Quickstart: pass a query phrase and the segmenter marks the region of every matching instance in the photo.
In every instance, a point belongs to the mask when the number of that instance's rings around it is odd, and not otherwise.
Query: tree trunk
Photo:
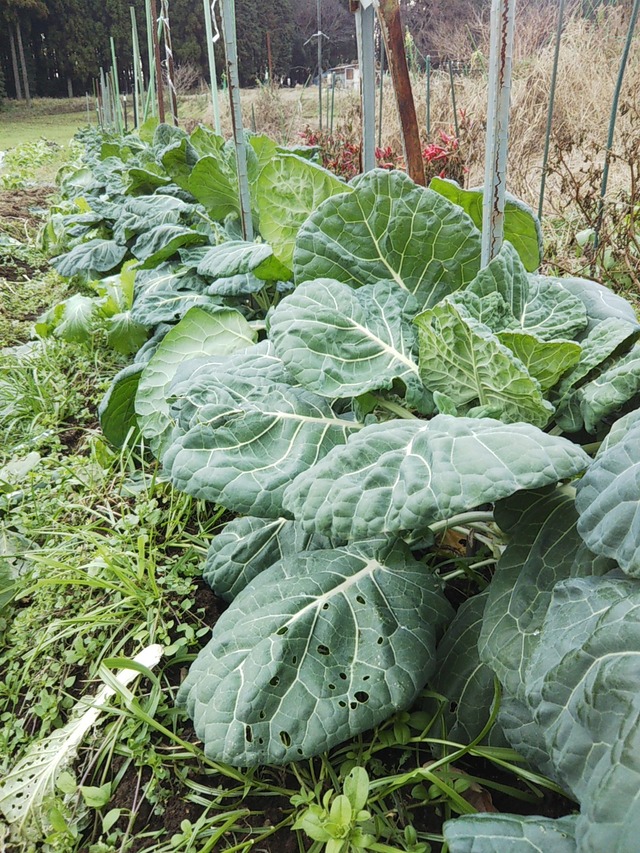
[[[71,98],[70,99],[74,97],[73,89],[73,85],[71,77],[67,77],[67,90],[68,98]]]
[[[388,65],[394,89],[402,131],[404,153],[409,176],[418,184],[425,186],[425,177],[417,119],[404,46],[399,0],[380,0],[378,14],[387,56]]]
[[[19,73],[16,50],[14,35],[11,29],[9,29],[9,33],[11,56],[13,72],[15,84],[16,100],[22,100],[22,90]]]
[[[27,106],[30,107],[31,103],[30,89],[23,45],[20,20],[16,24],[16,32],[18,45],[18,49],[23,78],[25,98]]]

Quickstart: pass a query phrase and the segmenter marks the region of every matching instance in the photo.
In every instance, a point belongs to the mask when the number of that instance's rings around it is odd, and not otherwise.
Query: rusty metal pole
[[[387,61],[395,94],[402,132],[404,153],[408,174],[415,183],[425,186],[425,177],[418,124],[404,46],[399,0],[379,0],[378,15],[387,56]]]

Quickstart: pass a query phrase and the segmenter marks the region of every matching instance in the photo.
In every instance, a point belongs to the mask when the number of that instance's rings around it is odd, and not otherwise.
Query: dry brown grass
[[[604,7],[600,16],[591,22],[574,12],[567,14],[561,47],[553,126],[553,140],[545,208],[548,213],[567,215],[567,193],[572,193],[572,184],[589,172],[591,185],[595,186],[604,158],[608,124],[618,67],[627,31],[629,10],[621,7]],[[512,192],[537,208],[554,50],[557,5],[551,2],[546,6],[521,5],[517,20],[512,91],[508,185]],[[467,182],[470,186],[482,184],[486,112],[488,22],[480,21],[466,29],[441,36],[458,41],[448,44],[451,53],[469,58],[469,73],[455,77],[457,108],[465,113],[461,126],[461,149],[468,168]],[[243,111],[245,126],[266,133],[282,143],[296,142],[306,125],[317,126],[317,88],[277,89],[262,87],[243,91]],[[629,58],[620,103],[610,181],[610,196],[630,191],[630,158],[640,158],[640,37],[638,33]],[[439,69],[431,74],[431,119],[432,137],[441,129],[450,132],[454,125],[449,76]],[[360,124],[358,95],[354,92],[335,91],[334,129],[358,136]],[[389,79],[384,82],[382,143],[400,151],[400,129]],[[426,142],[426,90],[424,74],[415,74],[413,81],[418,118]],[[207,94],[191,100],[190,113],[199,105],[199,114],[192,117],[211,122],[211,107]],[[228,102],[220,95],[223,134],[230,135],[231,126]]]

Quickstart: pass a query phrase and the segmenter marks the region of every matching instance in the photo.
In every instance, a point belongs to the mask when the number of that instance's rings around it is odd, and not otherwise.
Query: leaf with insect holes
[[[435,577],[414,560],[403,542],[381,539],[342,548],[299,554],[282,560],[246,586],[216,624],[210,642],[199,655],[180,689],[179,702],[187,707],[208,756],[238,766],[285,763],[318,754],[387,719],[390,709],[408,708],[433,670],[436,634],[440,625],[451,617],[451,610]]]

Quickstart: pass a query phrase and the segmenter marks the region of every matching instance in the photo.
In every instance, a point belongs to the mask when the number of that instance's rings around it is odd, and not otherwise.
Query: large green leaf
[[[639,326],[617,318],[611,317],[600,322],[593,327],[586,337],[581,339],[581,354],[579,362],[562,380],[557,390],[560,399],[559,408],[563,407],[568,401],[567,395],[577,386],[584,382],[595,369],[611,357],[621,354],[638,335],[640,331]]]
[[[120,265],[127,253],[127,246],[118,244],[114,241],[96,238],[76,246],[67,253],[52,259],[51,263],[61,276],[68,278],[81,273],[87,278],[100,278]]]
[[[142,293],[138,296],[131,310],[131,315],[134,320],[149,329],[161,323],[174,323],[181,319],[192,307],[199,307],[207,310],[220,304],[220,300],[214,297],[198,293],[191,290],[173,289],[170,284],[163,288],[157,287]]]
[[[505,242],[496,256],[481,270],[470,284],[467,289],[483,299],[497,292],[503,299],[514,317],[520,317],[523,313],[527,302],[529,291],[529,281],[526,270],[513,246],[509,243]]]
[[[507,193],[505,206],[504,229],[504,238],[514,246],[526,270],[533,272],[539,267],[542,259],[542,231],[540,223],[532,210],[520,200]],[[478,228],[482,229],[483,213],[483,188],[464,189],[454,182],[436,177],[429,183],[431,188],[461,207],[469,214]]]
[[[508,422],[527,421],[541,427],[546,425],[554,409],[543,397],[539,382],[530,375],[525,366],[484,324],[480,323],[453,297],[420,314],[415,320],[419,330],[420,376],[428,389],[441,395],[461,414],[495,417]]]
[[[390,388],[395,379],[400,379],[409,386],[421,388],[416,357],[416,332],[411,322],[417,307],[414,298],[391,282],[383,281],[355,290],[341,283],[326,278],[300,284],[293,293],[282,300],[270,317],[269,334],[276,351],[300,385],[329,398],[358,396],[369,390]]]
[[[84,342],[90,339],[94,331],[97,318],[98,304],[95,298],[76,293],[62,302],[55,305],[39,318],[35,325],[35,333],[42,337],[53,335],[69,342]]]
[[[131,432],[134,441],[139,432],[135,411],[135,399],[141,374],[144,366],[143,364],[134,363],[126,367],[115,376],[105,396],[98,407],[98,414],[102,430],[107,440],[117,447],[122,447],[127,437]]]
[[[198,274],[210,279],[228,278],[232,276],[251,273],[257,278],[264,281],[271,280],[286,280],[292,277],[291,270],[283,264],[275,257],[273,248],[265,243],[255,243],[240,241],[228,241],[208,250],[197,266]]]
[[[162,163],[167,173],[175,183],[184,190],[189,191],[189,181],[191,173],[199,158],[199,155],[188,138],[184,138],[179,141],[172,144],[165,148],[161,156]]]
[[[294,154],[281,152],[268,161],[260,173],[255,191],[255,202],[259,213],[260,231],[265,240],[271,244],[277,257],[290,269],[293,265],[294,245],[300,228],[308,217],[322,202],[338,193],[343,194],[349,190],[345,184],[326,169]]]
[[[555,819],[538,816],[526,816],[503,814],[480,814],[469,816],[463,816],[445,822],[443,831],[450,853],[577,853],[578,849],[575,838],[576,819],[572,816]]]
[[[210,643],[198,656],[181,688],[178,700],[185,704],[208,756],[234,765],[281,764],[320,753],[386,719],[392,709],[408,708],[434,669],[436,631],[452,613],[436,579],[412,558],[405,546],[395,541],[376,540],[344,548],[300,554],[281,561],[247,585],[216,624]]]
[[[580,299],[561,286],[562,280],[543,276],[529,275],[529,293],[521,315],[517,316],[512,328],[516,330],[521,329],[542,339],[548,341],[560,338],[570,339],[587,328],[587,317],[586,310]]]
[[[589,331],[603,321],[611,318],[620,320],[627,323],[637,324],[636,312],[630,303],[622,297],[597,282],[580,278],[567,277],[554,279],[562,287],[573,295],[580,299],[584,306],[587,314],[588,322],[587,330]]]
[[[220,152],[215,155],[206,154],[194,166],[188,182],[188,188],[191,193],[205,208],[213,220],[223,221],[229,214],[240,215],[240,209],[235,152],[232,146],[226,145]]]
[[[461,288],[473,280],[480,268],[480,233],[471,220],[460,208],[436,193],[418,186],[403,172],[376,169],[356,179],[353,192],[340,194],[326,201],[312,214],[299,231],[294,257],[295,278],[298,283],[317,278],[332,278],[356,287],[379,280],[392,280],[416,296],[420,308],[433,306],[445,295]]]
[[[600,853],[604,850],[635,851],[640,830],[640,808],[637,795],[640,787],[640,765],[637,758],[640,747],[640,695],[638,691],[638,659],[640,655],[640,590],[635,579],[603,577],[576,579],[560,583],[555,589],[539,639],[527,672],[527,698],[560,782],[581,802],[581,812],[576,825],[576,842],[581,853]]]
[[[270,518],[281,516],[283,491],[296,475],[313,465],[335,446],[343,444],[350,433],[363,427],[359,422],[335,415],[328,400],[297,386],[271,379],[251,364],[252,356],[250,351],[244,360],[248,362],[244,377],[233,363],[218,366],[198,385],[184,383],[184,398],[177,401],[174,410],[179,432],[164,457],[163,462],[176,487],[194,496],[217,502],[235,512]],[[179,397],[181,389],[175,387],[174,394]]]
[[[221,308],[214,313],[195,307],[190,309],[180,322],[164,337],[142,374],[136,398],[136,409],[142,434],[148,439],[154,452],[160,455],[172,423],[167,400],[167,392],[179,366],[184,362],[200,356],[223,355],[251,345],[255,339],[255,334],[241,314],[233,309]]]
[[[325,537],[305,532],[298,524],[285,518],[267,519],[246,516],[229,521],[223,531],[215,536],[210,545],[203,568],[203,578],[218,596],[230,602],[251,581],[261,572],[269,568],[281,559],[301,552],[330,548],[331,544]]]
[[[200,245],[207,242],[207,237],[203,234],[188,227],[181,225],[166,224],[157,226],[141,234],[136,241],[131,250],[135,257],[143,261],[142,268],[153,268],[176,253],[179,249],[186,246]]]
[[[495,679],[493,671],[480,660],[478,650],[478,639],[482,625],[487,596],[486,592],[467,599],[459,608],[454,619],[438,645],[435,672],[430,681],[430,687],[448,700],[443,709],[443,718],[446,728],[446,738],[451,741],[466,744],[475,739],[482,731],[489,719],[495,695]],[[494,725],[484,742],[500,746],[507,745],[499,726]]]
[[[135,236],[158,226],[168,224],[178,224],[183,216],[191,210],[191,206],[180,199],[165,195],[154,195],[129,198],[121,210],[120,215],[114,226],[114,237],[118,242],[123,243]]]
[[[561,377],[578,364],[581,356],[581,345],[573,341],[544,341],[532,334],[524,332],[515,332],[505,331],[497,334],[499,341],[507,347],[525,367],[530,376],[538,381],[543,392],[557,384]]]
[[[138,323],[132,315],[131,311],[124,311],[108,318],[106,324],[106,334],[109,345],[118,352],[127,355],[135,353],[146,341],[149,335],[147,327]]]
[[[598,455],[589,469],[577,485],[576,506],[579,513],[578,531],[589,548],[596,553],[615,560],[626,573],[634,577],[640,577],[640,421],[635,411],[632,418],[624,419],[629,426],[623,437],[618,429],[615,436]]]
[[[637,342],[629,352],[594,379],[580,388],[577,394],[585,427],[588,432],[594,432],[605,418],[621,409],[624,405],[636,401],[640,402],[640,342]]]
[[[496,507],[496,521],[509,530],[510,541],[500,559],[489,589],[489,594],[478,644],[481,658],[497,675],[507,693],[520,698],[525,687],[525,671],[539,634],[556,582],[572,576],[576,554],[580,546],[580,538],[576,530],[577,514],[572,497],[559,490],[550,493],[544,490],[540,492],[517,494]],[[583,575],[593,572],[593,555],[590,562],[584,559],[582,567]],[[520,516],[514,522],[513,515]]]
[[[298,477],[286,492],[285,507],[308,529],[346,540],[366,538],[383,533],[419,530],[435,522],[507,496],[521,489],[533,489],[578,474],[588,466],[590,459],[580,448],[567,440],[549,435],[526,423],[507,425],[495,420],[462,418],[439,415],[429,421],[395,421],[367,426],[349,440],[345,447],[337,448],[311,469]]]

